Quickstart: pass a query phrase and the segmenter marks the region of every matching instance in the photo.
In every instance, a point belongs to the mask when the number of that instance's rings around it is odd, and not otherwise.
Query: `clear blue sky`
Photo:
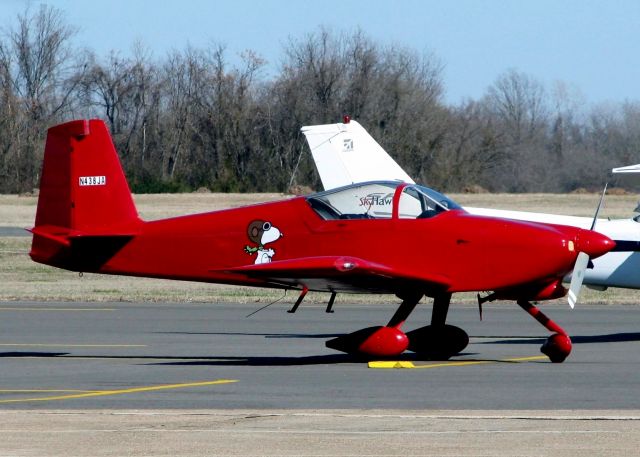
[[[336,31],[349,31],[358,27],[377,42],[399,44],[421,51],[434,52],[445,66],[446,101],[456,103],[467,97],[478,98],[500,74],[511,68],[524,72],[547,84],[560,80],[577,87],[590,103],[640,100],[640,0],[597,1],[589,0],[450,0],[357,0],[326,1],[308,0],[224,0],[101,0],[95,2],[86,0],[31,0],[32,9],[44,2],[63,10],[69,23],[80,28],[75,44],[85,45],[103,56],[113,49],[128,54],[134,41],[139,39],[159,58],[172,49],[182,49],[189,43],[196,47],[203,47],[213,42],[226,44],[230,56],[252,48],[269,61],[272,69],[277,69],[283,44],[290,37],[301,37],[322,25]],[[16,15],[24,10],[27,0],[0,0],[0,26],[6,29],[14,24]]]

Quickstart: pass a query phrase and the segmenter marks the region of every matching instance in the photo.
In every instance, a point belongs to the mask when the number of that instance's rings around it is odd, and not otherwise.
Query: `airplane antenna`
[[[288,185],[287,192],[290,190],[293,184],[302,156],[305,150],[303,145],[300,149],[300,153],[299,153],[297,161],[291,175],[291,177]]]
[[[594,216],[590,230],[593,231],[595,227],[601,208],[604,200],[608,184],[608,182],[606,182],[602,193],[597,207]]]
[[[267,308],[276,303],[280,301],[286,297],[287,291],[289,289],[285,289],[284,292],[283,296],[272,302],[264,306],[245,316],[245,318],[248,318]]]

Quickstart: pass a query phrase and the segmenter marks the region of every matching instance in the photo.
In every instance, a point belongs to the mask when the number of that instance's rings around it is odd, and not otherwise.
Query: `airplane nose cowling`
[[[597,258],[611,251],[615,246],[615,242],[608,237],[600,233],[589,230],[581,230],[576,237],[576,251],[580,252],[584,252],[589,255],[590,258]]]

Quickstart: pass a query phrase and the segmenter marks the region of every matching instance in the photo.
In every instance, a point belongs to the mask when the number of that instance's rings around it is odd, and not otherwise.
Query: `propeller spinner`
[[[590,257],[597,257],[611,250],[615,245],[614,241],[600,234],[594,230],[605,196],[608,184],[606,183],[602,193],[589,231],[581,231],[578,237],[576,248],[579,252],[575,262],[570,284],[568,295],[568,302],[572,310],[577,303],[583,282],[585,273],[590,261]]]

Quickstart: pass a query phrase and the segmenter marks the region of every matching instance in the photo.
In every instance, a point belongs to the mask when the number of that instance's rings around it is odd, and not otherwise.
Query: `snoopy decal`
[[[248,245],[243,248],[246,253],[251,255],[257,252],[257,255],[254,264],[261,264],[271,262],[275,252],[272,248],[265,248],[265,245],[276,241],[283,236],[280,230],[267,221],[258,220],[254,220],[247,226],[247,235],[250,241],[258,245],[255,248]]]

